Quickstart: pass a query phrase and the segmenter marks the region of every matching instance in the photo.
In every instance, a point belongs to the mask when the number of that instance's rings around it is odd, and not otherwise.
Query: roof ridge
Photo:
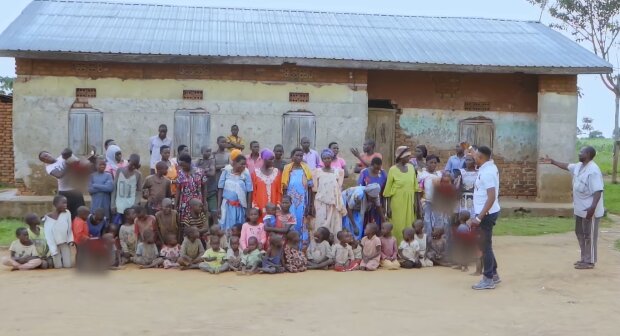
[[[35,2],[77,3],[105,4],[135,6],[170,7],[203,8],[217,9],[240,10],[250,10],[270,12],[312,13],[323,14],[340,14],[366,16],[394,17],[403,18],[421,18],[444,19],[486,20],[487,21],[513,22],[524,23],[542,23],[534,20],[522,20],[499,18],[471,17],[459,16],[435,16],[413,15],[386,14],[378,13],[371,13],[317,10],[288,9],[284,8],[278,9],[254,7],[228,7],[214,6],[190,5],[166,3],[167,4],[141,3],[137,0],[121,1],[116,2],[112,1],[98,0],[32,0]]]

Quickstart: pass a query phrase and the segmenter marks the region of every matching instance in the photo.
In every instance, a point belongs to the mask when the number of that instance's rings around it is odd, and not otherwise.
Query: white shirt
[[[439,170],[429,174],[425,167],[418,177],[418,181],[419,183],[423,182],[424,193],[426,202],[432,202],[432,199],[434,190],[433,181],[441,178],[442,174]]]
[[[150,167],[151,169],[155,169],[157,162],[161,161],[161,157],[160,148],[164,145],[168,146],[172,149],[172,140],[167,137],[163,140],[157,135],[151,137],[149,141],[149,151],[151,152]]]
[[[53,256],[59,254],[58,245],[65,243],[73,242],[74,237],[72,231],[71,214],[68,210],[59,214],[58,219],[53,219],[46,216],[44,223],[44,230],[50,253]]]
[[[63,172],[67,169],[65,160],[60,155],[56,160],[56,162],[51,164],[46,165],[46,171],[50,176],[53,171]],[[62,178],[57,178],[58,187],[58,191],[70,191],[74,189],[70,185],[69,178],[69,174],[66,172]]]
[[[604,184],[602,174],[599,167],[594,161],[591,161],[584,166],[582,162],[568,165],[568,171],[573,175],[573,192],[574,214],[580,217],[586,217],[587,209],[592,205],[594,193],[604,190]],[[595,210],[594,217],[598,218],[604,216],[603,194],[600,199]]]
[[[500,183],[499,178],[499,173],[497,167],[493,161],[488,161],[479,168],[477,180],[475,181],[473,197],[474,208],[475,214],[481,214],[483,208],[488,198],[487,195],[487,190],[491,188],[495,188],[495,200],[488,213],[493,214],[500,211],[500,207],[498,199]]]
[[[400,244],[399,249],[402,250],[402,256],[408,260],[412,261],[416,261],[418,258],[417,254],[419,253],[420,249],[420,248],[419,244],[417,240],[414,239],[410,242],[406,242],[404,239]]]

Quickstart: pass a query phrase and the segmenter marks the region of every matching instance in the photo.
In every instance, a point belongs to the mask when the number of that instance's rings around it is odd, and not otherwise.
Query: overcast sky
[[[353,12],[432,16],[456,16],[513,19],[520,20],[538,20],[541,10],[532,6],[525,0],[435,0],[431,1],[409,0],[262,0],[126,0],[106,0],[105,2],[155,3],[201,5],[208,6],[266,8]],[[578,80],[584,96],[579,103],[579,120],[585,116],[594,117],[594,128],[601,131],[607,136],[611,136],[613,125],[614,102],[612,93],[603,86],[598,75],[581,75]],[[31,0],[2,0],[2,10],[0,14],[0,31],[4,30],[21,12]],[[14,76],[14,60],[9,58],[0,58],[0,76]],[[543,16],[543,22],[548,23],[550,18]]]

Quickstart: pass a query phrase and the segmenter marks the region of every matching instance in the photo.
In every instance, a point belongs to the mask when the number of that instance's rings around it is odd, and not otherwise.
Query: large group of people
[[[416,268],[440,265],[466,271],[471,263],[476,264],[476,274],[484,277],[473,289],[493,289],[500,281],[492,246],[492,232],[499,213],[499,173],[488,147],[475,148],[464,142],[459,144],[442,170],[439,157],[430,153],[424,145],[398,147],[394,153],[377,153],[373,140],[366,140],[361,151],[352,147],[351,152],[358,162],[349,166],[339,154],[339,145],[334,141],[325,149],[316,152],[308,138],[303,138],[287,159],[281,144],[266,148],[252,140],[245,156],[246,142],[239,134],[239,126],[232,126],[230,135],[217,137],[217,148],[202,147],[199,160],[193,160],[186,144],[176,147],[176,157],[171,157],[173,142],[168,138],[166,125],[160,125],[157,135],[149,139],[150,176],[142,177],[139,154],[132,154],[124,161],[120,144],[111,138],[105,142],[105,155],[79,159],[67,148],[56,158],[47,152],[40,152],[39,159],[46,164],[47,172],[58,180],[58,192],[53,201],[53,211],[41,218],[33,213],[25,218],[27,228],[18,229],[8,257],[2,262],[15,270],[52,267],[73,267],[71,244],[76,246],[76,266],[83,269],[99,265],[104,268],[117,268],[131,262],[145,268],[199,269],[211,273],[237,270],[240,274],[298,272],[308,269],[332,269],[339,271]],[[90,208],[86,207],[79,184],[83,179],[92,200]],[[395,164],[385,171],[381,157],[393,154]],[[596,255],[584,254],[580,264],[593,263]],[[576,173],[581,168],[549,161]]]

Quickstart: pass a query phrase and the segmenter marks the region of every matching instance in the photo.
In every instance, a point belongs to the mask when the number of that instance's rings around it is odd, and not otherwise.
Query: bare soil
[[[599,262],[594,270],[575,270],[572,265],[578,256],[577,242],[572,233],[534,237],[497,237],[495,247],[503,281],[495,290],[476,292],[469,287],[479,279],[456,270],[438,267],[415,270],[338,273],[331,271],[311,271],[299,274],[240,276],[231,273],[212,275],[196,271],[160,270],[139,270],[132,266],[98,278],[77,275],[71,271],[56,270],[21,272],[0,271],[0,335],[211,335],[392,335],[403,334],[426,335],[605,335],[618,335],[620,331],[620,253],[613,249],[613,240],[620,238],[619,224],[601,231],[599,245]]]

